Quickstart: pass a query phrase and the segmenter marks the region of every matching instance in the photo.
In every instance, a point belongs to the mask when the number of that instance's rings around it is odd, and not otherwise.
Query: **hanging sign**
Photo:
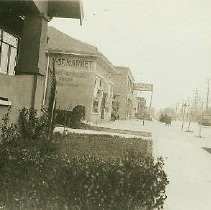
[[[153,91],[153,84],[138,83],[134,83],[133,88],[133,90],[142,91]]]

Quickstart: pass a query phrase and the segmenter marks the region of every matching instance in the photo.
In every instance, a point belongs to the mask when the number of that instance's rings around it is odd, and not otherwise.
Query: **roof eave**
[[[73,55],[82,56],[97,57],[97,54],[85,52],[69,50],[65,50],[55,49],[50,48],[46,51],[50,54],[60,54]]]
[[[52,17],[69,18],[80,19],[82,24],[82,21],[84,17],[83,9],[83,5],[81,0],[49,0],[48,3],[48,14],[51,18]]]

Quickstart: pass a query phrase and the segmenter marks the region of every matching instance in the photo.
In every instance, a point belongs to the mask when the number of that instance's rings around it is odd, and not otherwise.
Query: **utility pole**
[[[152,103],[153,93],[153,89],[152,87],[151,94],[150,102],[149,109],[149,115],[151,116],[149,116],[151,120],[152,116]]]
[[[153,88],[151,91],[150,104],[149,106],[151,110],[152,104],[153,92]]]
[[[190,104],[190,100],[188,97],[188,102],[187,107],[188,107],[187,111],[187,115],[188,125],[186,132],[190,132],[191,119],[192,107],[191,102]]]
[[[182,124],[181,129],[183,132],[184,126],[185,117],[186,107],[187,109],[187,105],[185,102],[182,106]]]
[[[188,121],[188,125],[187,132],[192,132],[191,129],[191,124],[193,113],[193,102],[192,100],[190,104],[189,102],[189,110]]]
[[[207,89],[207,93],[206,104],[206,110],[208,110],[209,106],[209,87],[210,79],[207,79],[207,84],[208,82],[207,86],[208,85]]]
[[[196,87],[195,92],[195,93],[193,105],[193,110],[194,114],[193,115],[193,119],[194,121],[198,119],[197,118],[199,107],[199,103],[198,105],[199,101],[198,89]]]
[[[201,114],[200,118],[199,131],[199,135],[196,137],[200,138],[203,138],[201,134],[202,130],[202,126],[203,114],[203,103],[202,101],[201,108]]]

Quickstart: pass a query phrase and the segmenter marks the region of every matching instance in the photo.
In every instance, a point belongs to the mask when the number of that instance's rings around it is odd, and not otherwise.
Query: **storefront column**
[[[27,16],[24,22],[23,31],[22,33],[20,45],[19,60],[18,66],[17,73],[22,74],[40,74],[45,75],[46,69],[46,59],[47,37],[47,20],[41,16]]]
[[[18,67],[16,73],[21,75],[25,74],[32,75],[33,79],[31,101],[31,106],[40,109],[41,104],[40,103],[40,98],[42,98],[43,91],[40,90],[40,87],[36,87],[41,83],[44,82],[44,77],[46,73],[46,63],[47,59],[46,55],[47,41],[47,31],[48,21],[44,17],[40,16],[27,16],[24,22],[23,30],[21,38],[20,46],[19,59]]]

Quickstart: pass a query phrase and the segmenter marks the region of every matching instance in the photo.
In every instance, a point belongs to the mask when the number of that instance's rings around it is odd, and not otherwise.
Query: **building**
[[[133,90],[134,78],[129,68],[125,67],[116,66],[115,69],[116,69],[116,73],[113,77],[114,87],[114,93],[112,105],[113,109],[112,115],[115,116],[115,119],[130,119],[134,117],[135,116],[136,108],[136,98],[135,98]]]
[[[146,99],[143,97],[136,97],[137,103],[137,105],[136,118],[143,119],[145,118],[146,110]]]
[[[62,110],[67,110],[71,111],[76,105],[82,105],[85,107],[86,111],[85,117],[86,121],[96,123],[110,120],[111,116],[112,107],[113,87],[112,76],[115,72],[115,69],[105,56],[100,53],[97,48],[93,46],[75,39],[63,33],[52,27],[49,27],[49,33],[48,52],[49,56],[48,77],[47,85],[45,96],[46,94],[46,103],[48,103],[48,98],[50,91],[51,83],[51,79],[53,75],[53,71],[55,70],[56,80],[56,108]]]
[[[46,58],[47,36],[48,23],[52,17],[60,17],[81,19],[83,15],[82,6],[80,1],[57,0],[51,1],[46,0],[42,1],[34,0],[1,0],[0,3],[0,118],[11,106],[11,113],[12,121],[17,120],[19,111],[23,107],[29,108],[32,107],[39,110],[43,103],[43,98],[46,68]]]

